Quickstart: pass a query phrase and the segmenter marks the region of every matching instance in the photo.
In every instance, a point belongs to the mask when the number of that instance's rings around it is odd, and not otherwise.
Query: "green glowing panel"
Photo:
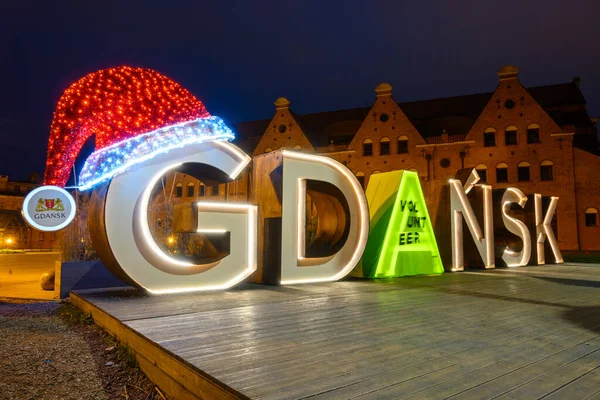
[[[444,272],[434,233],[417,173],[410,171],[394,171],[386,173],[375,174],[370,177],[366,195],[369,206],[371,227],[367,244],[358,275],[368,278],[383,278],[427,274],[440,274]]]

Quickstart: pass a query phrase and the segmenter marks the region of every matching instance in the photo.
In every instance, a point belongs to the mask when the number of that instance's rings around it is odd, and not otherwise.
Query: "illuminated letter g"
[[[230,231],[230,254],[221,260],[207,264],[194,264],[173,258],[160,249],[150,233],[147,210],[152,190],[157,181],[168,171],[184,163],[201,163],[215,167],[234,179],[251,159],[231,143],[219,141],[203,143],[193,144],[166,152],[115,175],[109,183],[95,189],[90,207],[90,229],[93,242],[103,263],[114,274],[123,280],[156,294],[229,288],[240,282],[256,270],[256,206],[240,204],[214,203],[198,203],[198,231]]]

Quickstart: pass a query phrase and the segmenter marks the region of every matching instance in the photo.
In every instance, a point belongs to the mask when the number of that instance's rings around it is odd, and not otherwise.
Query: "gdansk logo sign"
[[[76,204],[72,196],[65,190],[59,187],[53,186],[44,186],[35,189],[28,194],[24,200],[22,209],[22,213],[27,223],[36,229],[43,231],[56,231],[65,227],[72,221],[75,216],[76,210]]]
[[[156,294],[231,288],[256,272],[265,274],[267,248],[277,253],[274,278],[261,280],[284,285],[308,282],[337,281],[353,271],[370,278],[444,272],[437,243],[417,174],[408,170],[372,175],[366,195],[350,170],[331,158],[284,150],[270,155],[276,162],[272,169],[255,171],[256,176],[278,183],[270,189],[275,195],[270,197],[255,193],[258,205],[200,202],[194,205],[195,232],[225,236],[229,239],[229,253],[223,258],[204,263],[193,263],[172,257],[160,248],[150,232],[148,209],[153,187],[164,174],[184,164],[197,164],[215,168],[234,180],[252,160],[237,147],[225,141],[209,141],[174,149],[158,155],[150,162],[142,163],[117,174],[108,182],[96,188],[91,200],[90,225],[93,243],[104,264],[120,278]],[[463,225],[467,226],[485,268],[494,268],[495,256],[491,186],[478,184],[479,178],[474,169],[465,183],[455,179],[449,180],[451,241],[452,254],[450,271],[462,271],[465,266],[463,250]],[[65,191],[55,187],[40,187],[27,196],[23,207],[25,217],[32,226],[42,230],[55,230],[65,226],[75,215],[74,199]],[[532,251],[532,235],[524,223],[509,214],[512,203],[524,208],[527,198],[518,188],[508,188],[502,198],[502,218],[505,228],[523,242],[518,253],[507,246],[500,255],[509,267],[528,265]],[[535,194],[535,227],[534,240],[538,264],[545,264],[544,243],[548,240],[556,262],[563,262],[551,224],[559,198],[552,198],[546,215],[542,215],[541,195]],[[329,253],[309,254],[306,242],[307,196],[309,192],[315,204],[328,212],[319,213],[319,223],[328,228],[324,235],[339,243]],[[280,209],[280,243],[275,246],[265,234],[266,217],[261,214],[275,208]],[[483,195],[483,228],[479,222],[466,194],[477,188]],[[274,204],[259,204],[267,200]]]

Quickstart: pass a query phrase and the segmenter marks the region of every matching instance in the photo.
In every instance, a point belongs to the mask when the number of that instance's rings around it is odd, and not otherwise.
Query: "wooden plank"
[[[391,330],[388,335],[384,335],[375,338],[361,347],[352,347],[351,342],[341,341],[341,345],[344,351],[341,355],[335,354],[335,350],[324,352],[323,351],[312,354],[309,352],[298,352],[298,356],[287,362],[268,365],[262,365],[261,368],[252,370],[253,374],[257,373],[268,375],[285,373],[287,369],[294,368],[294,360],[300,360],[304,363],[321,363],[321,359],[327,359],[327,362],[339,362],[344,365],[353,358],[363,359],[366,357],[370,358],[377,355],[376,349],[383,353],[396,351],[400,353],[405,350],[409,350],[413,347],[420,349],[431,346],[436,346],[455,339],[469,347],[477,347],[485,344],[481,341],[466,341],[459,337],[466,332],[457,332],[441,335],[435,335],[427,341],[420,340],[421,333],[423,326],[415,327],[415,331],[410,331],[402,330],[402,336],[398,335],[396,330]],[[246,369],[238,373],[240,374],[247,373]],[[356,342],[361,342],[360,338],[356,338]],[[428,328],[436,327],[429,324]],[[290,368],[285,364],[291,364]],[[504,328],[501,324],[499,328]],[[435,340],[436,337],[441,340]],[[502,336],[507,336],[506,333]]]
[[[276,309],[277,305],[270,305],[267,317],[283,319],[288,318],[298,318],[298,316],[306,312],[306,306],[301,304],[289,303],[290,305],[285,309],[281,310],[281,316],[276,312],[270,312]],[[243,309],[238,316],[234,315],[232,318],[237,319],[244,314],[251,313],[257,316],[253,320],[253,327],[257,326],[261,324],[261,318],[266,318],[260,308],[254,308],[244,311]],[[181,317],[181,321],[189,320],[191,324],[196,324],[195,330],[202,329],[198,321],[202,318],[207,318],[211,315],[208,313],[203,313],[202,315],[190,314]],[[168,336],[170,330],[179,332],[185,325],[178,325],[174,328],[175,319],[170,318],[166,330],[161,328],[161,332]],[[218,316],[220,323],[229,319],[227,312],[220,311],[220,313],[215,311],[213,315]],[[353,304],[344,303],[339,309],[348,314],[353,314],[357,312],[347,308]],[[146,322],[142,320],[130,323],[131,326],[137,329],[143,329]],[[230,326],[220,327],[226,329],[238,326],[244,326],[244,321],[238,321],[238,323]],[[159,320],[154,319],[146,321],[149,325],[155,325]],[[329,314],[335,308],[329,307],[327,313]],[[378,306],[386,305],[382,302],[374,305]],[[322,304],[316,304],[316,308],[320,308]],[[313,315],[310,309],[308,315]],[[211,323],[211,329],[215,328]],[[397,301],[397,299],[393,299],[390,301]]]
[[[583,399],[592,398],[596,395],[600,396],[600,367],[597,367],[592,370],[580,376],[563,386],[550,393],[545,399],[549,400],[572,399]]]
[[[462,312],[464,317],[464,315],[467,315],[463,313],[470,313],[469,309],[463,308],[461,309],[457,309],[454,313],[454,317],[460,317]],[[359,320],[355,322],[359,323],[359,327],[364,322],[365,322],[365,320]],[[428,317],[432,319],[438,318],[436,317],[438,316],[435,315]],[[403,318],[407,315],[406,314],[402,314],[402,318]],[[394,310],[392,310],[392,314],[393,313],[397,312]],[[421,312],[417,311],[416,313],[418,314]],[[352,326],[351,324],[347,326]],[[495,314],[498,315],[498,314],[499,313]],[[423,320],[423,319],[424,318],[420,319]],[[366,322],[370,322],[368,321],[366,321]]]
[[[518,398],[535,398],[542,397],[549,393],[551,393],[572,382],[591,371],[600,367],[600,348],[596,348],[594,351],[574,361],[557,368],[526,384],[499,397],[499,399]],[[590,343],[585,344],[590,346]]]
[[[529,340],[520,338],[516,341],[511,342],[503,341],[497,346],[486,348],[478,348],[456,354],[441,360],[433,360],[429,362],[421,363],[410,369],[403,368],[390,371],[384,374],[376,375],[371,379],[356,383],[328,393],[324,398],[334,394],[341,398],[352,395],[367,398],[396,398],[414,393],[432,386],[436,383],[458,379],[462,377],[471,376],[473,372],[501,360],[524,354],[528,349],[535,348],[537,352],[532,356],[560,351],[566,346],[553,343],[554,336],[540,340],[534,336]],[[569,336],[572,332],[563,332],[556,337],[565,343],[571,340]]]
[[[87,299],[100,307],[104,304],[110,304],[111,312],[121,320],[145,319],[163,316],[167,316],[212,310],[217,311],[223,309],[263,304],[275,301],[314,299],[318,297],[331,299],[361,296],[365,293],[377,293],[426,287],[437,288],[446,286],[469,285],[475,280],[480,284],[488,280],[497,281],[498,277],[487,278],[465,274],[447,274],[433,277],[415,277],[390,279],[374,282],[369,282],[361,280],[354,280],[306,286],[282,287],[246,284],[237,289],[216,293],[202,293],[147,297],[141,297],[133,293],[127,293],[120,296],[115,293],[113,298],[108,299],[101,293],[89,293],[85,295]],[[125,302],[116,301],[121,298],[128,300]],[[204,301],[198,301],[199,296]],[[256,295],[257,290],[261,295]]]
[[[218,292],[149,297],[127,294],[117,296],[98,293],[84,295],[88,305],[98,310],[101,323],[120,334],[131,332],[147,341],[149,346],[136,345],[145,353],[140,364],[151,369],[155,359],[165,357],[176,361],[189,370],[190,376],[176,374],[169,366],[149,373],[158,380],[166,380],[170,391],[184,397],[186,391],[198,396],[193,382],[203,380],[232,395],[266,399],[335,398],[485,398],[504,395],[525,398],[574,394],[595,395],[593,386],[600,377],[598,370],[600,317],[596,313],[599,285],[580,281],[600,282],[600,267],[556,266],[470,272],[432,277],[401,278],[377,281],[350,280],[342,282],[280,287],[245,284],[242,289]],[[207,392],[208,386],[200,397],[215,398],[219,393]]]
[[[304,341],[302,343],[302,349],[304,350],[301,355],[306,355],[306,350],[305,346],[308,342]],[[407,331],[403,329],[402,334],[404,338],[407,334]],[[427,328],[434,328],[435,326],[434,324],[430,324]],[[397,329],[391,329],[391,333],[395,333]],[[419,334],[418,330],[414,332],[415,335],[419,335]],[[360,336],[361,332],[360,332],[359,332],[355,334]],[[237,363],[235,367],[241,368]],[[357,337],[357,340],[360,341],[360,337]],[[426,326],[422,326],[423,329]],[[397,337],[396,339],[393,340],[397,340]]]
[[[128,346],[134,352],[142,370],[150,377],[157,386],[172,398],[196,400],[207,399],[243,399],[247,397],[224,385],[200,371],[195,369],[157,346],[145,337],[121,324],[116,320],[81,297],[71,292],[70,298],[74,305],[81,309],[85,314],[91,314],[94,322],[112,334],[122,343]]]
[[[491,381],[462,393],[456,397],[462,399],[470,399],[493,398],[497,397],[523,385],[547,373],[547,372],[571,363],[588,354],[598,350],[600,347],[600,339],[596,338],[590,342],[584,342],[566,349],[520,369],[518,369]]]
[[[308,393],[315,394],[315,398],[326,398],[333,395],[340,397],[349,396],[357,392],[353,386],[358,382],[374,382],[380,376],[391,377],[394,381],[404,372],[413,371],[417,368],[427,366],[436,370],[448,365],[454,365],[467,357],[472,357],[481,353],[481,346],[474,347],[463,341],[456,341],[440,345],[435,344],[433,349],[419,349],[414,352],[403,353],[398,356],[382,356],[375,359],[357,360],[343,364],[333,365],[328,365],[329,368],[309,376],[304,374],[295,380],[288,381],[283,384],[278,378],[279,392],[275,392],[265,385],[254,388],[243,388],[242,390],[255,396],[267,399],[275,399],[298,398]],[[310,372],[314,368],[308,368]]]
[[[498,361],[487,367],[460,377],[436,382],[436,384],[407,398],[416,399],[439,398],[447,398],[451,396],[459,394],[469,389],[483,384],[506,374],[524,367],[537,361],[545,356],[553,343],[562,342],[560,335],[551,335],[540,338],[545,341],[551,338],[552,342],[547,344],[538,352],[538,345],[541,341],[532,347],[533,351],[527,349],[513,357]],[[571,329],[561,330],[563,336],[567,338],[579,333]],[[597,325],[600,327],[600,320]]]
[[[444,365],[457,366],[461,360],[466,358],[469,362],[488,353],[497,358],[499,349],[506,347],[512,347],[512,351],[517,353],[517,357],[522,356],[532,349],[535,349],[533,356],[538,355],[537,351],[555,341],[567,338],[573,334],[573,330],[556,331],[552,334],[543,333],[536,337],[534,326],[529,332],[520,330],[518,335],[512,336],[511,332],[503,331],[508,338],[504,340],[495,338],[489,346],[485,345],[467,347],[467,341],[456,341],[442,344],[432,343],[432,349],[425,349],[420,353],[410,354],[406,357],[395,358],[383,357],[362,365],[361,361],[348,366],[324,372],[323,377],[330,375],[329,379],[316,379],[308,384],[315,393],[325,393],[324,398],[332,395],[334,390],[342,388],[343,392],[338,392],[340,396],[360,393],[358,383],[370,380],[370,386],[379,379],[385,379],[387,373],[392,380],[398,379],[402,369],[406,370],[415,365],[423,365],[429,363],[438,371],[443,369]],[[427,391],[423,392],[422,398],[444,398],[459,391],[461,383],[466,384],[470,387],[476,385],[477,375],[471,374],[457,378],[453,378],[446,381],[448,391],[444,392],[437,386],[435,391]],[[305,393],[309,389],[301,387],[296,387],[287,391],[265,397],[269,399],[297,398],[301,393]],[[502,366],[498,362],[499,370],[505,373],[506,366]],[[443,381],[436,372],[434,382]],[[525,345],[525,350],[519,352],[519,346]],[[463,347],[457,347],[456,343],[461,343]],[[344,387],[354,384],[352,387],[344,388]],[[344,374],[337,375],[338,371]]]

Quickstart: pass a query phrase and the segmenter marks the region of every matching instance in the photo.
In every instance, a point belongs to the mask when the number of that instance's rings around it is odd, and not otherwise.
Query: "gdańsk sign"
[[[216,168],[233,180],[252,160],[237,147],[225,141],[216,140],[177,148],[158,155],[150,161],[137,164],[116,174],[110,181],[95,189],[90,210],[90,228],[94,245],[104,264],[116,275],[155,294],[223,289],[236,285],[257,271],[259,257],[264,262],[264,248],[273,246],[264,235],[265,219],[258,215],[261,205],[268,211],[270,205],[197,202],[194,211],[197,215],[196,232],[208,234],[229,234],[229,254],[219,260],[197,264],[172,257],[161,249],[151,234],[148,218],[148,208],[153,187],[164,174],[184,164],[204,164]],[[275,174],[279,185],[270,197],[255,193],[255,200],[277,202],[281,227],[276,279],[270,283],[289,284],[340,280],[359,263],[368,241],[385,241],[385,245],[375,247],[397,252],[423,245],[424,240],[435,240],[416,175],[412,188],[398,189],[399,196],[409,192],[411,199],[397,197],[396,211],[386,218],[404,218],[401,223],[390,223],[386,231],[370,235],[368,203],[361,186],[349,169],[331,158],[290,151],[280,151],[269,155],[279,163],[270,171],[253,171],[259,180]],[[491,185],[478,185],[479,177],[474,169],[464,185],[458,180],[450,179],[451,243],[437,243],[452,246],[452,271],[464,270],[463,241],[463,220],[467,227],[485,267],[493,269],[495,257]],[[523,244],[521,251],[516,252],[507,247],[501,256],[509,267],[528,265],[533,244],[536,248],[537,264],[545,264],[544,243],[548,240],[556,263],[563,262],[551,225],[558,199],[553,196],[546,214],[542,214],[541,195],[535,194],[535,232],[530,232],[524,223],[509,214],[512,203],[523,207],[528,199],[518,188],[508,188],[502,198],[502,219],[507,230],[520,238]],[[75,206],[69,194],[54,187],[42,187],[31,193],[24,202],[24,214],[28,222],[37,229],[48,230],[66,226],[74,214]],[[311,189],[313,201],[328,210],[330,217],[323,220],[319,215],[319,233],[339,243],[328,254],[306,254],[306,195]],[[483,221],[478,221],[466,195],[476,187],[483,192]],[[377,258],[375,268],[382,269],[382,262],[411,262],[411,258],[389,253]],[[322,197],[310,182],[316,182],[329,188]],[[430,252],[438,257],[437,246]]]
[[[22,214],[28,224],[34,228],[43,231],[57,231],[67,226],[73,219],[76,213],[76,204],[72,196],[65,190],[59,187],[53,186],[43,186],[33,190],[25,197],[22,208]]]

